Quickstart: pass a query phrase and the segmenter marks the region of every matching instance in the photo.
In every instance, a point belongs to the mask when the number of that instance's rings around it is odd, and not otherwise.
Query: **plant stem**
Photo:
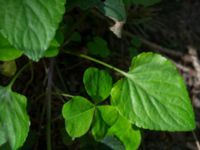
[[[64,51],[64,53],[72,55],[86,59],[102,65],[106,67],[119,73],[124,76],[127,76],[127,73],[124,71],[111,65],[104,62],[96,59],[92,57],[88,56],[84,54],[81,54],[68,51]]]
[[[16,80],[20,75],[30,64],[31,63],[28,63],[22,67],[16,74],[8,85],[7,87],[11,89],[13,85]]]
[[[51,107],[52,93],[53,75],[54,63],[54,59],[51,59],[50,61],[50,65],[48,71],[48,81],[46,91],[46,96],[47,108],[46,110],[47,116],[46,120],[47,118],[46,132],[47,144],[46,142],[47,146],[47,150],[51,150],[52,149],[51,140]]]

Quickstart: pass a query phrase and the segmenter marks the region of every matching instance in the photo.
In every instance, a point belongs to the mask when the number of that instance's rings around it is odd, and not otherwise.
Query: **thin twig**
[[[196,135],[195,132],[192,132],[193,136],[195,140],[196,145],[198,150],[200,150],[200,144]]]
[[[46,145],[47,143],[47,150],[51,150],[52,149],[51,140],[51,107],[52,93],[53,77],[54,63],[54,59],[51,59],[50,62],[50,64],[48,72],[48,79],[46,91],[46,95],[47,109],[46,108],[47,114],[47,128],[46,133],[47,131],[46,135],[47,141]]]

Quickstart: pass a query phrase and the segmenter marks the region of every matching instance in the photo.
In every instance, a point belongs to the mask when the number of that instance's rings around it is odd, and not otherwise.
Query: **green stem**
[[[21,74],[30,64],[30,62],[28,63],[21,68],[13,78],[10,83],[9,83],[7,87],[11,89],[13,85],[16,80]]]
[[[86,59],[102,65],[106,67],[119,73],[124,76],[127,76],[127,73],[124,71],[111,65],[104,62],[96,59],[92,57],[88,56],[84,54],[81,54],[68,51],[64,51],[64,53],[72,55]]]

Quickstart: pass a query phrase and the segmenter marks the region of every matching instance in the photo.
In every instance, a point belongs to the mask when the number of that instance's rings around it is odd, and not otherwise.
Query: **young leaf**
[[[0,34],[0,61],[9,61],[19,58],[22,54],[22,52],[21,51],[16,49],[12,46],[11,46],[7,40]]]
[[[54,36],[59,23],[65,10],[65,0],[48,0],[48,2],[45,0],[11,0],[7,1],[3,0],[0,0],[0,31],[3,35],[3,36],[7,38],[10,43],[16,48],[23,51],[28,57],[36,61],[43,56],[44,52],[48,47]]]
[[[96,110],[95,116],[94,119],[94,124],[92,129],[92,133],[96,140],[100,140],[104,138],[105,137],[107,133],[109,128],[115,123],[118,118],[118,113],[114,107],[112,106],[98,106]]]
[[[83,80],[85,87],[85,88],[87,92],[92,98],[96,103],[100,102],[106,99],[110,94],[112,87],[112,78],[106,71],[97,69],[98,68],[91,67],[86,70],[84,74]]]
[[[15,61],[7,61],[5,62],[2,63],[4,64],[0,64],[0,73],[4,75],[4,76],[11,77],[15,74],[17,70],[17,66]]]
[[[71,137],[74,138],[79,137],[85,134],[89,129],[91,125],[94,113],[95,108],[93,104],[86,99],[82,97],[78,96],[74,96],[70,101],[63,105],[62,114],[65,120],[65,126],[66,130]]]
[[[108,135],[115,135],[124,145],[126,149],[127,150],[137,150],[141,142],[141,135],[139,129],[132,127],[131,123],[128,120],[121,116],[119,116],[117,121],[116,122],[109,130]]]
[[[110,51],[107,46],[107,42],[103,39],[99,37],[95,37],[93,41],[89,42],[87,45],[88,49],[88,53],[95,56],[99,56],[103,58],[108,57],[110,55]]]
[[[144,53],[134,58],[133,58],[131,66],[128,73],[126,74],[124,78],[118,81],[113,88],[111,92],[112,104],[116,106],[120,112],[120,113],[139,127],[155,130],[180,131],[189,131],[195,129],[195,124],[193,111],[184,81],[178,72],[175,65],[165,58],[157,54],[149,53]]]
[[[3,139],[3,143],[2,140],[0,143],[3,144],[6,142],[8,142],[10,146],[13,150],[15,150],[22,146],[28,134],[30,124],[28,115],[26,111],[26,97],[17,93],[13,92],[10,88],[0,86],[0,139]]]

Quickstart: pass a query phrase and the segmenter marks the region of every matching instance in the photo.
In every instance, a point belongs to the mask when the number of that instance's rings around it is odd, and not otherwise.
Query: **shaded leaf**
[[[63,105],[62,114],[65,120],[65,126],[66,130],[71,137],[74,138],[79,137],[85,134],[89,129],[92,122],[94,112],[95,108],[93,104],[86,99],[82,97],[78,96],[74,96],[70,101]]]
[[[114,125],[109,129],[109,131],[108,135],[115,135],[124,145],[126,150],[137,150],[141,142],[141,137],[140,130],[136,128],[132,127],[131,123],[126,119],[123,117],[119,115],[118,119]]]
[[[96,110],[95,116],[94,118],[94,122],[92,130],[92,133],[96,140],[101,140],[105,137],[107,133],[109,128],[115,123],[118,118],[118,113],[114,107],[110,106],[98,106]]]
[[[97,56],[104,58],[109,56],[111,52],[110,51],[107,45],[107,42],[103,39],[100,37],[94,37],[93,41],[89,42],[87,45],[88,49],[88,53],[92,55]]]
[[[0,133],[0,138],[3,139],[3,143],[2,141],[1,144],[4,144],[5,141],[9,143],[10,147],[14,150],[15,150],[22,146],[28,134],[30,124],[28,115],[26,111],[26,97],[17,93],[11,91],[11,89],[7,87],[4,87],[0,86]]]
[[[120,113],[139,127],[155,130],[180,131],[189,131],[195,128],[194,116],[193,111],[184,81],[177,70],[174,64],[165,58],[157,54],[149,53],[144,53],[134,58],[133,58],[131,66],[128,73],[126,74],[124,78],[118,81],[113,88],[111,93],[112,99],[112,104],[116,106],[120,112]]]
[[[3,62],[3,64],[0,64],[0,73],[4,75],[5,76],[10,77],[14,75],[15,75],[15,74],[17,70],[16,62],[14,61],[5,61],[7,62]]]

